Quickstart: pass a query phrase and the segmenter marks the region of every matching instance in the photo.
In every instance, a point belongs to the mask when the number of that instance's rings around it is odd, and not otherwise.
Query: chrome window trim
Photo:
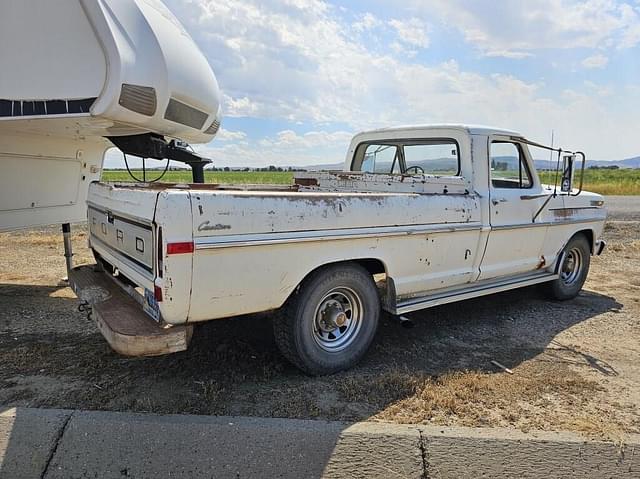
[[[432,234],[452,232],[482,230],[482,225],[478,222],[471,223],[451,223],[444,226],[440,224],[436,225],[421,225],[356,228],[352,229],[313,231],[299,231],[275,233],[208,236],[195,238],[195,249],[200,250],[235,247],[297,243],[304,242],[315,242],[329,240],[336,240],[355,239],[396,236],[405,236],[421,234]]]

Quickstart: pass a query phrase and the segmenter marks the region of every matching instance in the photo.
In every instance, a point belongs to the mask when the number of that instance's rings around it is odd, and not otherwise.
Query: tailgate
[[[188,317],[191,293],[193,244],[193,228],[191,210],[191,198],[188,190],[161,184],[153,185],[112,185],[101,183],[94,183],[89,187],[88,208],[89,235],[91,247],[115,270],[131,282],[145,299],[144,303],[167,323],[174,324],[184,323]]]
[[[117,186],[100,183],[92,183],[89,188],[88,205],[88,222],[91,245],[102,255],[107,259],[111,256],[118,260],[117,267],[128,266],[147,279],[152,281],[154,277],[154,235],[153,226],[158,190],[144,186]]]
[[[106,210],[91,204],[88,208],[88,221],[91,238],[99,240],[104,246],[116,252],[149,272],[153,273],[153,232],[151,224],[133,219],[118,211]]]

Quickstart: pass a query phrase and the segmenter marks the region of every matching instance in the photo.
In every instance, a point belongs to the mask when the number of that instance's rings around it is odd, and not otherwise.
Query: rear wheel
[[[372,277],[364,268],[355,264],[343,264],[324,268],[314,273],[302,283],[298,290],[287,302],[274,322],[274,331],[276,342],[285,357],[295,365],[308,374],[317,375],[330,374],[352,367],[364,356],[376,333],[380,311],[380,303],[377,290]]]
[[[572,299],[578,295],[586,279],[589,270],[590,262],[590,246],[588,241],[584,235],[580,234],[573,237],[567,244],[563,250],[561,259],[562,263],[558,269],[559,278],[547,284],[548,291],[553,298],[560,300]]]

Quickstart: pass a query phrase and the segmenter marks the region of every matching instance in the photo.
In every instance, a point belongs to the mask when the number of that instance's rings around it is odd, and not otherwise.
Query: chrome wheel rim
[[[579,277],[582,269],[583,259],[581,250],[578,248],[571,248],[566,254],[562,266],[560,276],[563,282],[568,285],[574,284]]]
[[[313,336],[316,343],[324,350],[330,352],[339,352],[348,347],[355,339],[361,328],[363,312],[362,302],[358,295],[352,289],[345,287],[339,287],[331,290],[321,299],[315,311],[313,326]]]

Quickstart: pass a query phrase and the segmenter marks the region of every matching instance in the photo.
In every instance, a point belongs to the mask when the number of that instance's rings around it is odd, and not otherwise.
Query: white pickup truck
[[[292,186],[238,186],[210,184],[90,184],[88,199],[89,240],[99,266],[75,268],[70,278],[79,298],[93,304],[93,314],[112,348],[126,355],[155,355],[187,349],[195,323],[273,310],[275,338],[284,356],[308,374],[329,374],[352,366],[365,354],[376,332],[381,309],[398,316],[428,307],[544,282],[552,299],[573,299],[583,287],[592,254],[600,254],[605,244],[600,238],[607,215],[602,196],[572,187],[575,153],[564,154],[558,187],[541,184],[527,146],[533,144],[514,131],[458,125],[431,125],[381,129],[355,135],[348,150],[343,172],[297,173]]]

